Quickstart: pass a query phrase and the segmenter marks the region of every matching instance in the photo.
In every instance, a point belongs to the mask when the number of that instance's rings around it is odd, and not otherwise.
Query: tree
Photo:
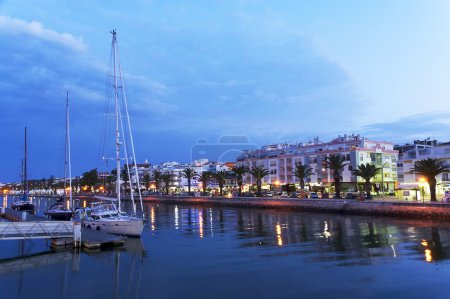
[[[98,176],[97,169],[93,169],[89,171],[82,174],[82,178],[80,180],[81,185],[84,186],[88,186],[89,188],[90,189],[98,183]]]
[[[378,174],[381,170],[381,168],[376,167],[376,166],[369,163],[364,164],[358,165],[357,169],[352,171],[353,175],[358,176],[364,179],[365,181],[365,185],[364,183],[366,194],[367,194],[367,198],[370,199],[371,197],[370,190],[371,192],[371,185],[370,180]]]
[[[200,176],[200,180],[202,184],[202,195],[205,196],[206,194],[206,190],[208,182],[211,177],[211,173],[207,171],[203,171]]]
[[[221,170],[214,173],[213,176],[216,180],[219,185],[220,195],[221,196],[223,196],[223,189],[225,180],[228,175],[228,172],[225,170]]]
[[[173,181],[173,175],[169,173],[165,173],[161,175],[161,179],[164,183],[166,196],[167,195],[169,194],[169,190],[170,186]]]
[[[340,186],[341,172],[343,168],[348,164],[346,163],[345,162],[345,157],[340,155],[331,155],[324,158],[325,166],[325,167],[330,169],[333,170],[334,183],[336,194],[336,198],[340,198]]]
[[[421,175],[426,178],[430,188],[431,201],[436,201],[436,176],[442,173],[446,172],[450,172],[450,166],[446,164],[445,160],[431,158],[427,158],[422,160],[416,161],[412,170],[413,173]]]
[[[197,177],[198,174],[196,173],[194,169],[188,167],[188,168],[183,169],[182,173],[181,171],[182,176],[186,178],[188,181],[188,195],[191,195],[191,180],[196,177]]]
[[[148,191],[148,189],[150,181],[150,175],[147,171],[145,174],[144,172],[143,178],[145,186],[145,190]]]
[[[260,197],[262,196],[261,189],[262,179],[270,174],[269,170],[268,170],[262,166],[255,166],[250,169],[249,173],[256,179],[257,183],[257,196]]]
[[[160,188],[160,184],[162,180],[162,173],[160,171],[156,170],[153,173],[153,179],[155,182],[155,187],[158,192]]]
[[[247,166],[241,165],[239,166],[234,166],[232,169],[233,172],[236,176],[237,183],[239,187],[239,196],[241,196],[242,192],[243,179],[243,175],[248,172],[249,172],[249,168]]]
[[[300,183],[301,190],[304,191],[305,183],[305,179],[314,174],[311,167],[303,165],[301,162],[297,162],[295,165],[294,172],[293,170],[293,175],[299,179]]]
[[[47,189],[49,189],[53,191],[53,187],[55,179],[54,175],[51,175],[49,179],[47,181]]]

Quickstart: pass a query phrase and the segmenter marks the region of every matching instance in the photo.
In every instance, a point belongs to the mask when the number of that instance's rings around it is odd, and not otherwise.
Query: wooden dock
[[[82,228],[81,238],[81,242],[82,246],[86,248],[93,249],[104,247],[108,247],[123,246],[125,241],[125,237],[120,236],[93,230],[84,228]]]

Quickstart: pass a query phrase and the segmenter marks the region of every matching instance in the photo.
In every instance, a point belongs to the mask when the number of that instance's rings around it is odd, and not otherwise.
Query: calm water
[[[277,211],[272,210],[206,207],[185,205],[147,204],[145,208],[151,217],[141,239],[129,239],[124,248],[97,252],[77,252],[67,251],[51,253],[45,241],[21,242],[0,240],[0,298],[214,298],[446,298],[450,298],[450,223],[400,220],[395,219]],[[42,201],[41,208],[49,202]],[[13,258],[21,255],[27,256],[22,258]]]

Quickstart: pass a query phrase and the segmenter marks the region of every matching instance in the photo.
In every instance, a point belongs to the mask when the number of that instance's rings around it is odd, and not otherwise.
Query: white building
[[[412,172],[415,162],[421,160],[429,158],[438,159],[443,159],[450,165],[450,142],[443,143],[439,143],[435,140],[416,140],[411,144],[397,145],[394,147],[400,151],[399,160],[397,164],[398,174],[398,179],[399,183],[398,187],[401,191],[400,196],[404,198],[422,200],[422,199],[429,200],[429,185],[423,177]],[[438,199],[443,197],[446,191],[450,191],[450,177],[449,173],[443,173],[436,177],[437,182],[436,191],[436,195]]]
[[[298,186],[299,180],[293,174],[295,164],[299,162],[312,168],[314,174],[310,176],[307,185],[325,189],[329,189],[334,181],[332,170],[325,168],[324,158],[334,154],[343,155],[347,163],[342,172],[342,190],[355,191],[364,182],[361,178],[353,175],[351,171],[361,164],[370,163],[382,168],[382,173],[375,177],[373,181],[378,190],[393,191],[397,180],[397,167],[398,151],[393,149],[394,144],[390,142],[369,140],[358,135],[344,135],[327,142],[322,142],[317,138],[308,143],[291,144],[287,143],[263,146],[260,150],[245,151],[237,159],[237,165],[244,165],[250,168],[259,165],[269,170],[270,174],[262,180],[263,188],[268,189],[274,186],[294,184]],[[256,184],[256,180],[248,173],[244,177],[244,184],[248,186]]]

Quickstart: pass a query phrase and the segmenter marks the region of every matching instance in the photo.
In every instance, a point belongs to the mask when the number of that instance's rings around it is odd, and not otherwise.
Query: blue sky
[[[0,181],[18,180],[23,147],[23,128],[27,125],[29,133],[30,178],[63,176],[64,106],[66,89],[70,92],[73,171],[75,175],[96,167],[101,168],[100,139],[104,108],[105,84],[111,39],[110,30],[116,27],[135,137],[138,161],[148,159],[152,164],[167,161],[190,162],[191,149],[199,139],[207,139],[213,144],[222,136],[247,136],[251,144],[260,146],[266,143],[308,141],[317,136],[325,141],[339,134],[359,133],[370,138],[400,143],[429,137],[450,141],[450,40],[447,35],[450,24],[450,3],[445,1],[241,1],[32,1],[0,1],[0,104],[0,131],[3,142],[0,152]]]

